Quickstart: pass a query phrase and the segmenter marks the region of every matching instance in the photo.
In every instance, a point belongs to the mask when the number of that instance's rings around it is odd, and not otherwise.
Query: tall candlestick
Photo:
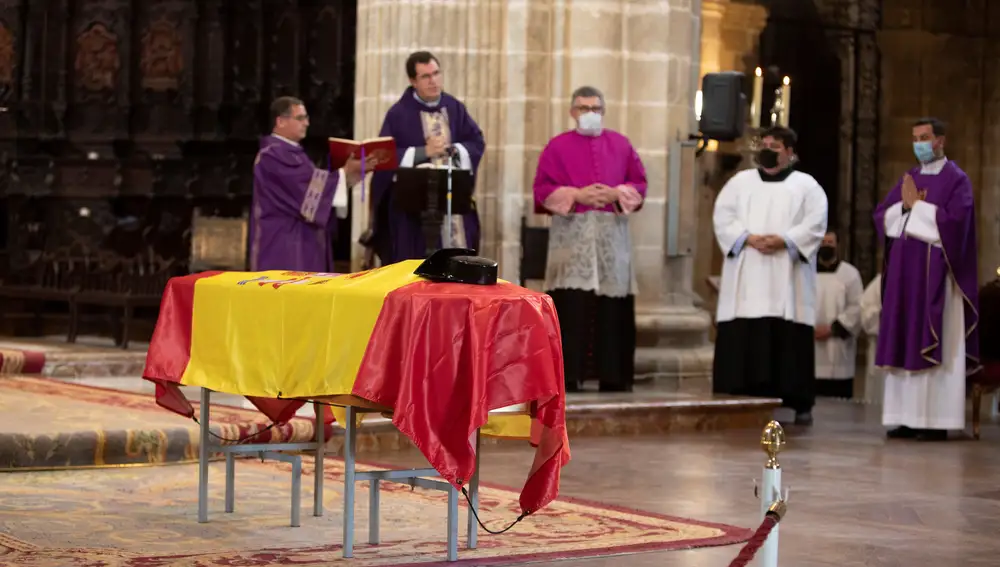
[[[762,68],[756,67],[753,88],[753,93],[751,105],[751,125],[755,128],[759,128],[761,123],[763,81]]]
[[[781,125],[785,127],[789,127],[790,113],[790,96],[791,94],[790,79],[787,75],[783,78],[782,95]]]

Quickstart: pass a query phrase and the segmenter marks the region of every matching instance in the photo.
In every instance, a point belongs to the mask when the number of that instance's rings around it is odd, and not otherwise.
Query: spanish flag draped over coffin
[[[480,427],[484,434],[531,438],[537,452],[520,500],[523,511],[534,512],[557,496],[561,466],[569,461],[560,332],[550,297],[504,282],[489,286],[429,282],[413,274],[420,261],[408,261],[364,272],[343,275],[290,272],[209,272],[171,279],[166,286],[143,377],[156,383],[157,403],[168,409],[193,418],[194,410],[177,386],[196,386],[244,396],[273,421],[285,422],[310,398],[351,394],[393,410],[393,424],[412,440],[442,477],[456,485],[466,483],[475,469],[475,456],[470,437]],[[531,415],[489,415],[489,411],[527,403]]]

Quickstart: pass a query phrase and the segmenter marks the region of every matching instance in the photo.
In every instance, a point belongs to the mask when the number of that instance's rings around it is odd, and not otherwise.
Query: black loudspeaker
[[[747,102],[743,89],[744,73],[728,71],[704,75],[702,82],[702,109],[699,127],[703,137],[720,141],[732,141],[742,137],[746,120]]]

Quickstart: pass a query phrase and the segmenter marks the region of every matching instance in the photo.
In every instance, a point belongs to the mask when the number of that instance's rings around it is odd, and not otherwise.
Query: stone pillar
[[[693,109],[692,42],[699,37],[698,14],[692,14],[691,0],[605,2],[596,0],[525,0],[521,2],[466,1],[459,3],[359,0],[355,136],[366,137],[377,133],[385,112],[407,85],[403,64],[408,53],[422,48],[433,52],[441,60],[446,90],[464,101],[486,135],[487,150],[477,183],[477,199],[483,226],[483,254],[498,259],[503,278],[517,280],[521,217],[526,216],[533,225],[545,225],[547,218],[532,214],[531,186],[540,152],[550,138],[570,127],[569,98],[574,88],[589,84],[605,92],[608,107],[607,126],[628,135],[645,163],[649,184],[647,203],[632,221],[638,287],[637,316],[642,347],[637,355],[638,372],[681,375],[689,368],[703,377],[710,367],[711,347],[707,342],[708,314],[694,307],[691,289],[691,258],[665,259],[668,151],[671,141],[688,137]],[[696,215],[687,215],[682,231],[695,231]],[[363,231],[361,215],[356,215],[354,237]],[[684,194],[681,201],[689,202],[696,197]]]
[[[482,254],[503,261],[503,277],[513,277],[509,269],[517,263],[501,257],[499,247],[504,231],[501,221],[505,207],[504,195],[512,188],[516,189],[515,208],[519,208],[523,165],[515,154],[509,162],[506,153],[511,147],[522,148],[526,56],[523,50],[526,8],[523,4],[477,0],[417,3],[405,1],[358,0],[355,135],[359,139],[377,134],[389,107],[396,102],[409,83],[405,73],[405,60],[411,52],[429,50],[441,61],[445,90],[464,102],[485,134],[487,150],[479,170],[476,191],[482,226]],[[366,227],[367,216],[356,213],[353,217],[352,238],[355,242]],[[352,250],[353,268],[359,268],[362,248],[355,243]],[[361,189],[355,191],[354,204],[360,204]]]

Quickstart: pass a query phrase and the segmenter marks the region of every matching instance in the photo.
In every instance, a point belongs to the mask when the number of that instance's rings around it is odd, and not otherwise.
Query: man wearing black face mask
[[[853,380],[855,375],[857,348],[857,336],[861,328],[861,299],[864,292],[863,282],[859,272],[853,265],[839,259],[837,250],[838,240],[835,232],[827,232],[818,253],[817,272],[817,308],[815,333],[816,389],[818,396],[848,399],[853,397]]]
[[[713,221],[716,237],[724,256],[717,314],[717,333],[713,371],[713,391],[722,394],[781,398],[784,406],[794,409],[796,424],[811,425],[815,393],[815,359],[814,328],[816,317],[816,256],[827,229],[827,199],[824,191],[812,176],[792,169],[796,134],[788,128],[774,127],[763,134],[758,158],[759,168],[738,172],[723,188],[715,203]]]

